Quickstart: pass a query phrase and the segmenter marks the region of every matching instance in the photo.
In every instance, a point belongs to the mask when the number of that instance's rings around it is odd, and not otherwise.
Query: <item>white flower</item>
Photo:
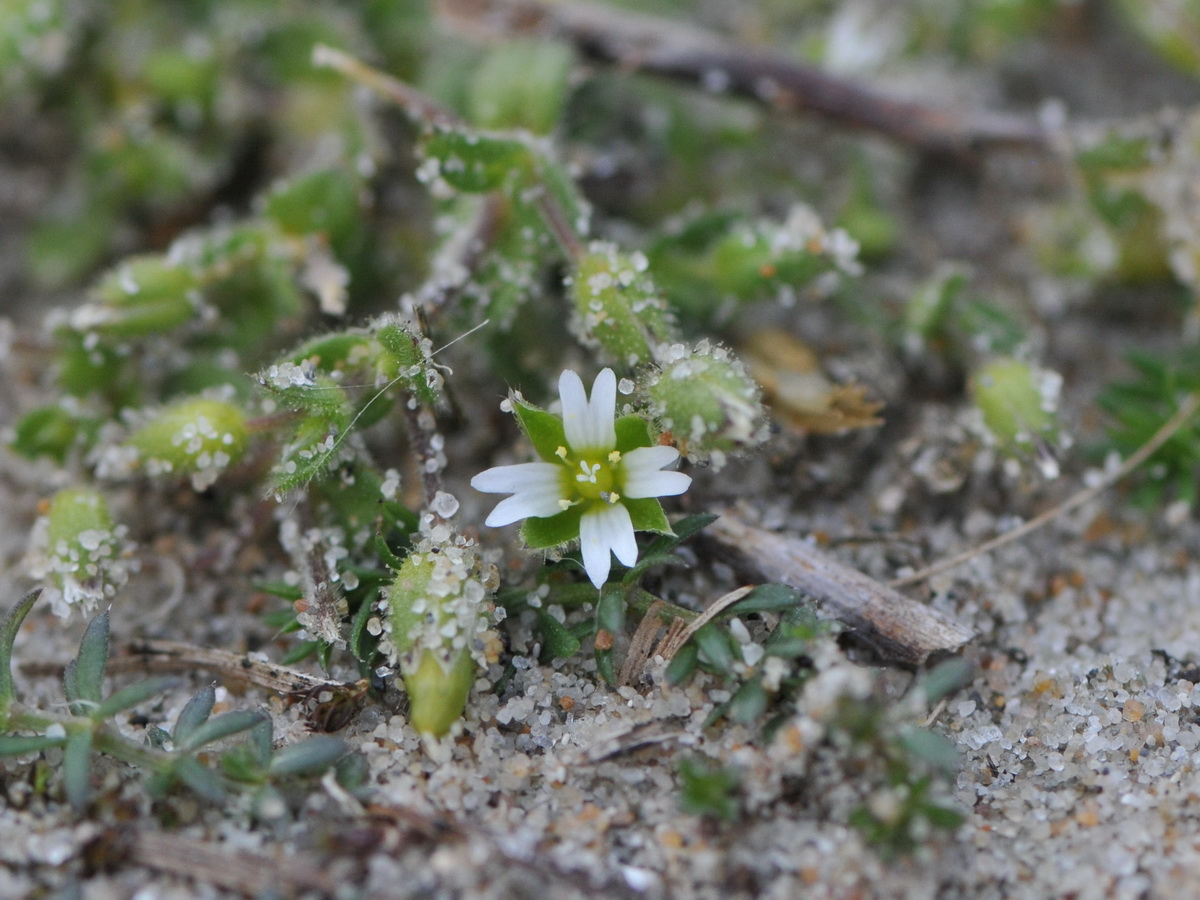
[[[669,527],[656,498],[683,494],[692,482],[688,475],[662,469],[679,458],[678,450],[665,446],[651,446],[646,421],[634,416],[615,419],[617,383],[613,370],[605,368],[595,379],[589,399],[579,375],[567,369],[559,378],[562,419],[518,401],[513,403],[514,412],[544,461],[491,468],[472,478],[471,485],[481,492],[513,494],[495,507],[484,523],[495,528],[525,519],[524,538],[534,549],[554,546],[578,538],[587,575],[598,589],[608,579],[612,553],[626,567],[636,564],[638,550],[634,535],[636,529],[669,533]]]

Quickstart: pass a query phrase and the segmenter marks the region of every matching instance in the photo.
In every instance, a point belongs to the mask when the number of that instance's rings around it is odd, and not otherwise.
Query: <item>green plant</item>
[[[85,631],[76,658],[67,664],[62,681],[67,713],[51,712],[25,706],[16,698],[12,676],[13,644],[17,633],[41,592],[33,589],[7,614],[0,631],[0,756],[21,756],[56,749],[62,751],[62,792],[76,812],[85,813],[92,799],[94,755],[102,754],[144,769],[148,777],[147,787],[153,795],[164,796],[179,784],[210,803],[222,803],[232,789],[250,790],[254,815],[274,819],[288,811],[281,789],[298,777],[322,774],[349,753],[344,742],[321,735],[276,750],[273,745],[270,716],[260,711],[242,710],[212,716],[216,692],[210,684],[188,700],[170,732],[157,727],[148,730],[145,743],[138,743],[113,726],[113,719],[151,701],[177,685],[175,679],[159,676],[105,694],[103,685],[109,653],[109,617],[107,611],[93,618]],[[228,740],[246,734],[248,741],[228,747]],[[216,754],[216,767],[206,760]]]

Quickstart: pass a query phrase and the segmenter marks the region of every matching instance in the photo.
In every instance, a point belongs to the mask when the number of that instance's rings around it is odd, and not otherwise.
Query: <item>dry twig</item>
[[[728,510],[704,532],[705,537],[716,542],[735,567],[756,581],[785,583],[815,598],[826,612],[847,626],[853,636],[870,647],[882,660],[908,666],[922,666],[931,654],[955,652],[975,636],[973,632],[944,614],[915,601],[864,574],[847,566],[800,538],[752,527]]]
[[[694,27],[621,9],[576,2],[545,2],[541,0],[444,0],[438,5],[443,16],[461,31],[541,34],[570,41],[583,56],[633,71],[668,77],[751,100],[785,113],[814,113],[840,125],[870,131],[932,152],[964,156],[989,148],[1010,147],[1047,151],[1051,146],[1043,126],[1030,118],[994,113],[963,113],[890,96],[874,88],[826,73],[777,52],[728,42]]]

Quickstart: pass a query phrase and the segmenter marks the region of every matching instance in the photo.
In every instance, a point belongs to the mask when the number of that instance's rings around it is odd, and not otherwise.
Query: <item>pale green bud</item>
[[[684,455],[693,460],[710,461],[716,466],[723,465],[727,455],[743,452],[761,444],[769,434],[760,389],[741,362],[726,348],[712,345],[705,339],[692,350],[679,343],[666,349],[658,369],[643,381],[638,392],[649,411],[664,431],[669,432]]]
[[[650,361],[661,344],[670,341],[674,335],[673,322],[667,305],[656,289],[647,272],[648,264],[644,254],[620,254],[614,245],[596,242],[580,258],[569,282],[574,303],[575,327],[584,342],[600,348],[619,364],[631,367]]]
[[[1002,450],[1010,454],[1049,449],[1059,442],[1056,414],[1061,378],[1058,374],[1012,358],[1001,358],[990,363],[975,373],[971,380],[971,392],[988,432]]]
[[[502,43],[490,50],[472,79],[468,96],[468,106],[473,123],[482,127],[493,129],[524,128],[536,134],[547,134],[556,126],[566,94],[573,58],[571,50],[565,44],[519,40]]]
[[[196,398],[183,401],[156,412],[127,439],[126,446],[136,450],[139,460],[150,474],[176,473],[189,475],[195,490],[203,490],[211,486],[223,471],[239,459],[245,451],[248,440],[247,421],[242,410],[231,403],[214,399]]]
[[[439,523],[424,533],[399,569],[381,608],[386,614],[385,635],[379,647],[400,670],[410,700],[412,725],[423,734],[435,738],[443,737],[461,716],[476,672],[475,653],[487,626],[488,596],[496,581],[495,568],[482,563],[471,541],[455,533],[449,526]]]
[[[408,323],[399,320],[385,323],[376,328],[375,337],[383,349],[378,362],[379,377],[388,381],[397,380],[416,396],[421,403],[427,406],[434,406],[440,398],[444,383],[443,376],[432,359],[433,349],[431,341],[419,333]]]
[[[52,586],[47,595],[59,616],[66,616],[72,607],[81,607],[84,612],[91,612],[99,603],[109,601],[128,578],[126,528],[114,524],[103,496],[91,488],[69,488],[58,492],[47,506],[46,514],[35,524],[28,561],[31,574],[38,578],[47,578]]]
[[[144,256],[122,263],[103,278],[95,290],[95,299],[72,312],[69,322],[71,329],[80,332],[93,332],[119,339],[137,338],[172,330],[189,322],[196,314],[198,280],[192,270],[173,264],[158,256]]]

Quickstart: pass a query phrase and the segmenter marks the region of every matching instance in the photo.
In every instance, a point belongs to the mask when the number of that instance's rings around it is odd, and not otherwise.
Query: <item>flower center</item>
[[[581,499],[592,500],[602,499],[610,502],[614,485],[614,472],[608,461],[585,457],[579,460],[573,471],[575,492]]]

